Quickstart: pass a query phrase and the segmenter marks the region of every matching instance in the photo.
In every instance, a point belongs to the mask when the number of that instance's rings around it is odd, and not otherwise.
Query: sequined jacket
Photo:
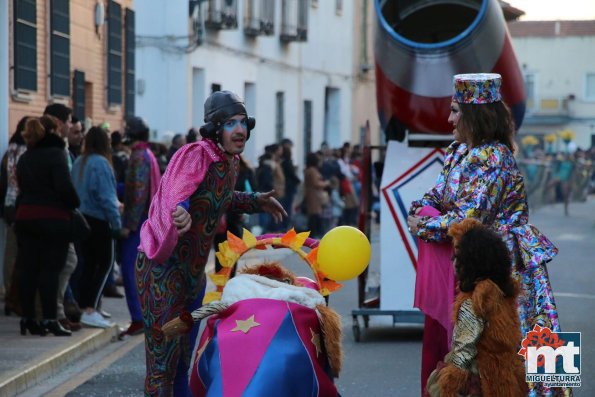
[[[545,262],[549,262],[557,253],[557,249],[550,240],[532,225],[528,223],[528,208],[523,177],[509,148],[500,143],[487,143],[469,150],[465,144],[454,142],[448,148],[443,169],[434,187],[420,199],[412,203],[409,214],[414,215],[417,209],[427,205],[431,206],[439,210],[442,215],[434,217],[422,217],[419,223],[417,236],[426,241],[446,241],[448,226],[465,218],[475,218],[499,232],[509,248],[514,264],[519,259],[526,268],[534,268]]]

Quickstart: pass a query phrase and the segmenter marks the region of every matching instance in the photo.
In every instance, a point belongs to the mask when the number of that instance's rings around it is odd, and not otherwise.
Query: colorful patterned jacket
[[[419,200],[412,202],[409,214],[413,215],[418,208],[428,205],[438,209],[442,215],[434,217],[421,217],[417,236],[426,241],[446,241],[448,228],[452,223],[460,221],[465,218],[475,218],[490,226],[501,234],[513,257],[513,263],[517,263],[517,256],[527,268],[533,268],[542,263],[549,262],[557,253],[557,249],[550,240],[532,225],[528,223],[528,208],[523,177],[509,148],[499,143],[487,143],[469,150],[465,144],[454,142],[448,148],[443,169],[434,187]]]
[[[148,218],[141,227],[141,242],[139,248],[148,258],[156,263],[164,263],[171,255],[180,256],[192,255],[194,265],[198,266],[212,246],[212,241],[219,219],[227,210],[240,213],[253,213],[261,210],[257,202],[258,193],[252,193],[233,191],[239,170],[239,155],[230,160],[216,144],[207,139],[201,141],[185,145],[174,154],[161,180],[158,190],[151,202]],[[192,226],[189,232],[179,239],[172,218],[172,213],[178,205],[189,199]],[[176,260],[184,261],[186,259],[178,258]]]

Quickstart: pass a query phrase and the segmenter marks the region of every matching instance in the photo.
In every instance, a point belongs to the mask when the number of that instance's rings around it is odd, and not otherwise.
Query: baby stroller
[[[189,330],[193,322],[206,318],[206,325],[195,346],[189,377],[190,388],[194,396],[300,396],[334,397],[339,395],[333,381],[333,376],[338,376],[341,366],[341,319],[335,311],[327,307],[325,297],[342,286],[327,279],[318,271],[316,259],[319,241],[308,237],[309,232],[296,234],[293,229],[282,235],[265,235],[256,237],[245,229],[241,239],[228,232],[228,240],[220,244],[216,254],[223,267],[218,273],[209,276],[218,290],[206,294],[202,307],[191,313],[186,313],[164,325],[162,331],[169,337]],[[288,248],[297,254],[314,272],[314,280],[304,277],[298,277],[278,263],[262,263],[243,269],[234,278],[230,276],[240,256],[253,249],[272,249]]]

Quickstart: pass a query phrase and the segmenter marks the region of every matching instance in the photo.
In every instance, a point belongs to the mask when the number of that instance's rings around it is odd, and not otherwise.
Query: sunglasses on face
[[[223,125],[224,130],[229,132],[234,130],[239,123],[242,129],[247,129],[247,118],[243,118],[241,119],[230,119],[226,121]]]

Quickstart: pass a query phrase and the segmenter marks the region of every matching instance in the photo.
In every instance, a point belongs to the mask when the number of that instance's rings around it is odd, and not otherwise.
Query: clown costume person
[[[521,286],[518,302],[518,309],[521,331],[524,337],[536,324],[560,333],[558,315],[546,265],[555,257],[558,251],[554,244],[534,226],[529,223],[529,212],[523,177],[514,158],[515,145],[514,141],[515,129],[510,111],[503,101],[501,95],[502,76],[492,73],[454,75],[454,93],[450,107],[451,111],[448,121],[453,125],[453,143],[448,147],[443,169],[434,187],[420,199],[412,202],[407,221],[412,234],[427,242],[441,242],[448,241],[447,233],[449,226],[466,218],[474,218],[497,232],[507,245],[512,262],[511,275]],[[540,384],[530,384],[529,396],[558,396],[571,394],[569,389],[550,389]],[[430,325],[423,333],[441,335],[439,324]],[[432,216],[423,216],[419,213],[425,207],[433,207],[439,214]],[[421,374],[427,376],[427,370]],[[424,360],[422,352],[422,368]]]
[[[234,187],[238,172],[239,156],[255,124],[254,118],[248,116],[243,100],[233,92],[219,91],[210,95],[204,104],[205,124],[200,130],[203,140],[183,146],[173,156],[162,178],[157,192],[152,200],[148,218],[141,228],[141,240],[135,268],[136,282],[141,303],[145,333],[146,366],[145,395],[150,396],[172,396],[176,382],[175,395],[187,395],[187,375],[192,347],[187,336],[174,340],[166,340],[159,330],[162,325],[186,310],[193,310],[192,302],[200,302],[206,285],[204,271],[219,219],[228,210],[244,213],[269,212],[277,222],[287,214],[277,200],[272,197],[273,192],[261,193],[234,192]]]

